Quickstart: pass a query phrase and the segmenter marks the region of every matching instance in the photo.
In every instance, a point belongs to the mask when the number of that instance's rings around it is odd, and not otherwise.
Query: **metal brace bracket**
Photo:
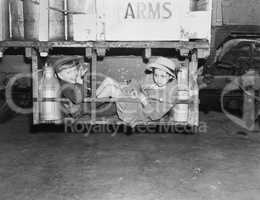
[[[189,55],[190,51],[190,49],[180,49],[180,55],[186,57]]]
[[[39,47],[40,56],[43,57],[47,57],[49,52],[49,48],[47,47]]]
[[[152,55],[152,51],[151,48],[145,48],[144,53],[144,59],[150,60],[148,59],[150,59]]]
[[[98,57],[103,57],[101,58],[105,57],[107,49],[105,48],[97,48],[96,50]]]

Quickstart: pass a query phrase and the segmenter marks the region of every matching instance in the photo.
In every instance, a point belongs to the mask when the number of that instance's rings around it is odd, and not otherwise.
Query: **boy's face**
[[[160,87],[163,87],[164,86],[170,81],[171,77],[168,73],[162,70],[158,69],[154,69],[154,75],[153,73],[154,78],[154,82]]]
[[[73,67],[63,70],[60,72],[59,73],[60,78],[67,82],[75,84],[75,83],[82,84],[83,84],[83,80],[82,77],[86,72],[87,71],[82,68],[84,67],[80,67],[79,69],[76,67]]]

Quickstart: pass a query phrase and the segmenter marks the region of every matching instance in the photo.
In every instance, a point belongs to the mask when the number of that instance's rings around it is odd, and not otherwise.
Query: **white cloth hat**
[[[160,69],[168,73],[173,76],[175,76],[174,72],[178,69],[178,62],[177,60],[173,61],[167,58],[163,57],[160,57],[158,58],[153,62],[147,65],[146,70],[151,71],[154,69]]]

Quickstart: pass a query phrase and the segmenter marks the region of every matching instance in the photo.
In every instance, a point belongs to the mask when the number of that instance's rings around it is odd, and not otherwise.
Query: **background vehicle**
[[[255,69],[258,71],[260,66],[259,59],[259,43],[260,33],[259,12],[256,11],[260,8],[260,1],[251,0],[247,1],[237,0],[217,0],[213,2],[212,28],[211,49],[211,54],[208,60],[207,68],[204,72],[214,78],[211,84],[210,84],[200,92],[201,100],[201,108],[204,110],[214,110],[221,111],[220,98],[223,88],[237,77],[241,76],[251,69]],[[241,113],[241,111],[236,111],[242,107],[243,97],[244,92],[239,90],[226,96],[226,105],[229,109],[233,109],[233,112]],[[244,17],[239,17],[242,13]]]
[[[202,92],[201,90],[201,95],[208,95],[212,98],[208,103],[212,102],[213,105],[208,104],[208,108],[209,110],[211,105],[211,109],[220,110],[220,102],[222,90],[229,84],[236,79],[243,76],[250,70],[256,70],[256,72],[259,72],[260,63],[259,62],[259,40],[255,39],[234,39],[230,40],[224,44],[221,50],[216,57],[216,60],[208,70],[209,74],[214,77],[213,82],[206,87]],[[240,114],[242,112],[242,108],[244,91],[238,88],[237,91],[234,91],[227,96],[226,97],[226,105],[229,109],[238,110]],[[216,103],[216,98],[218,100]]]
[[[207,75],[212,77],[212,81],[207,87],[200,91],[200,109],[207,112],[213,110],[232,114],[238,118],[248,122],[248,124],[252,124],[258,121],[259,111],[259,70],[260,64],[259,43],[260,33],[259,12],[256,11],[260,8],[259,1],[252,0],[246,1],[238,0],[217,0],[213,2],[213,6],[212,29],[212,33],[211,52],[205,72]],[[237,84],[237,88],[227,93],[222,97],[223,90],[232,84]],[[246,79],[254,79],[254,82],[248,85]],[[242,13],[243,17],[239,17]],[[248,76],[249,72],[252,75]]]

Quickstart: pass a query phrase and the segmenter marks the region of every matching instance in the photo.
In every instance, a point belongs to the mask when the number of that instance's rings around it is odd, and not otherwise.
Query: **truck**
[[[197,81],[199,63],[205,63],[210,54],[211,44],[212,0],[99,0],[9,0],[0,0],[0,57],[5,56],[8,49],[13,48],[23,49],[25,57],[31,60],[32,90],[33,108],[33,124],[57,124],[64,123],[68,117],[63,115],[61,120],[47,120],[42,118],[41,108],[44,103],[63,102],[67,100],[61,97],[53,98],[42,98],[39,88],[44,67],[49,60],[62,58],[70,56],[80,56],[79,62],[88,63],[90,67],[88,76],[84,77],[84,86],[89,89],[89,95],[84,95],[81,103],[82,109],[91,109],[91,117],[83,120],[90,125],[105,124],[111,123],[108,119],[98,118],[96,114],[96,103],[101,102],[120,102],[129,100],[112,98],[96,99],[96,92],[100,79],[99,74],[112,77],[121,82],[134,78],[139,78],[144,69],[145,64],[160,56],[178,60],[180,67],[178,74],[178,102],[163,120],[153,121],[140,125],[160,125],[196,127],[198,130],[199,124],[199,89]],[[123,122],[119,120],[111,122],[115,124],[122,124]],[[189,94],[184,99],[182,93]]]

